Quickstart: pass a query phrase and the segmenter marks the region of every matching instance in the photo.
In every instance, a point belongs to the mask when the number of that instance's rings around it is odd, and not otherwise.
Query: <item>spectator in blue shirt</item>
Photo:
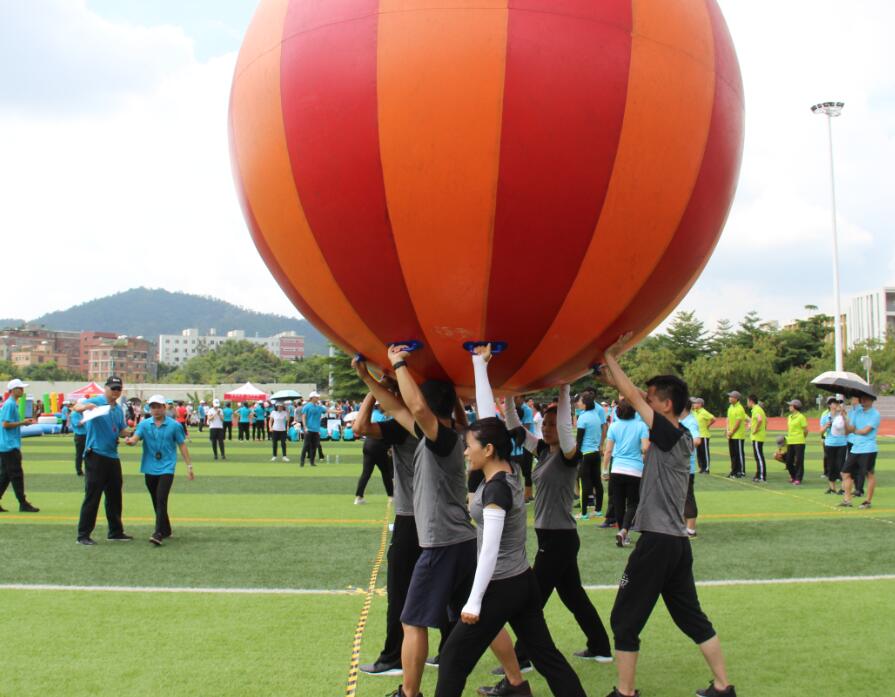
[[[60,410],[60,416],[62,420],[62,425],[61,434],[69,434],[69,425],[68,421],[70,412],[69,404],[68,401],[64,401]]]
[[[75,453],[75,467],[77,476],[84,476],[83,468],[83,464],[86,442],[86,426],[83,422],[83,414],[73,409],[72,410],[69,419],[71,428],[74,435]],[[86,398],[80,398],[77,403],[80,404],[86,403]]]
[[[224,433],[227,440],[232,440],[232,429],[234,412],[230,402],[226,402],[222,410],[223,424]]]
[[[616,418],[608,429],[605,448],[605,459],[611,466],[610,483],[618,529],[616,540],[618,547],[629,546],[628,532],[633,521],[639,501],[641,480],[643,471],[643,456],[649,446],[649,431],[644,421],[633,418],[636,412],[631,404],[626,400],[618,405],[616,412]]]
[[[300,467],[304,466],[305,460],[309,453],[311,466],[316,466],[315,461],[320,445],[320,434],[321,418],[326,412],[326,408],[319,403],[319,394],[313,390],[309,395],[309,402],[304,405],[301,410],[301,419],[305,437],[300,459]]]
[[[877,433],[881,420],[880,412],[874,407],[875,396],[861,394],[860,405],[853,408],[849,414],[846,426],[847,432],[854,435],[851,449],[842,472],[844,498],[840,506],[851,508],[854,482],[858,475],[862,475],[866,478],[867,494],[865,501],[858,507],[862,509],[871,509],[876,480],[875,475],[875,466],[878,452]]]
[[[581,509],[578,517],[582,520],[588,520],[588,500],[593,494],[595,515],[601,515],[603,504],[604,491],[601,478],[601,453],[608,427],[605,411],[601,405],[596,403],[594,393],[589,390],[581,394],[576,406],[581,410],[577,423],[577,439],[581,460],[579,464],[579,476],[581,483]]]
[[[201,433],[206,423],[206,401],[201,399],[197,408],[198,422],[198,429]]]
[[[252,412],[248,406],[248,403],[244,403],[237,409],[238,419],[238,440],[242,441],[245,440],[250,440],[250,428]]]
[[[9,395],[0,409],[0,498],[4,494],[10,483],[18,500],[20,512],[39,512],[39,509],[28,502],[25,493],[21,449],[21,426],[33,424],[33,419],[21,419],[17,402],[23,395],[27,384],[18,379],[13,379],[6,385]],[[0,505],[0,512],[6,511]]]
[[[169,496],[173,482],[177,458],[178,447],[188,467],[188,479],[193,481],[194,475],[191,457],[185,442],[185,432],[179,423],[166,415],[165,400],[162,395],[155,395],[148,400],[152,418],[141,421],[133,435],[124,441],[131,447],[142,440],[143,446],[140,471],[144,474],[146,486],[149,491],[156,517],[155,529],[149,541],[157,546],[163,545],[163,540],[171,536],[172,532],[167,510]]]
[[[253,421],[252,422],[252,440],[264,440],[266,437],[265,423],[267,415],[263,402],[255,402],[252,412]]]
[[[134,539],[125,533],[121,522],[123,477],[118,452],[118,440],[127,430],[123,408],[118,402],[123,390],[123,383],[120,377],[113,375],[107,379],[103,395],[96,396],[74,406],[75,411],[82,412],[90,411],[103,407],[108,407],[107,413],[87,420],[85,467],[85,495],[79,518],[77,543],[84,545],[96,545],[91,535],[94,530],[101,496],[105,495],[105,511],[108,523],[108,539],[112,541],[129,541]]]

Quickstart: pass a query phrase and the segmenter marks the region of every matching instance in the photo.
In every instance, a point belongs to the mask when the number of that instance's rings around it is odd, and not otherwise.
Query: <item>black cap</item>
[[[123,383],[120,377],[116,375],[111,375],[105,383],[105,387],[122,387]]]

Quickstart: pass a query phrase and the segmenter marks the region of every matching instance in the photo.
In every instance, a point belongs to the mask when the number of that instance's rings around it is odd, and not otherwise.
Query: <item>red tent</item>
[[[81,398],[89,398],[95,396],[104,394],[104,388],[95,382],[90,382],[90,383],[66,395],[66,400],[76,401]]]
[[[268,394],[255,387],[252,383],[248,382],[241,387],[224,394],[224,399],[226,400],[242,402],[247,401],[255,402],[256,401],[263,401],[268,399]]]

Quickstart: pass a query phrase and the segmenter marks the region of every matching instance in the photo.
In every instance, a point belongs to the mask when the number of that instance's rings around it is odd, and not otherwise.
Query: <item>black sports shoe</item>
[[[523,681],[520,685],[513,686],[506,678],[502,678],[496,685],[490,687],[488,686],[478,687],[477,694],[489,697],[529,697],[533,694],[527,681]]]
[[[727,689],[723,691],[719,691],[714,686],[714,681],[711,681],[706,689],[698,689],[695,693],[696,697],[736,697],[735,689],[733,685],[729,685]]]
[[[79,470],[80,471],[76,471],[76,475],[80,477],[82,477],[84,476],[84,472]]]
[[[148,539],[152,544],[156,546],[162,546],[164,537],[159,533],[155,533]]]
[[[92,538],[88,537],[79,537],[76,542],[80,545],[91,546],[96,545],[96,542]]]
[[[388,676],[403,675],[402,665],[400,661],[390,662],[377,661],[370,664],[363,664],[359,666],[359,670],[363,673],[369,675]]]
[[[34,506],[29,502],[25,501],[27,502],[20,504],[19,511],[22,512],[27,512],[34,513],[39,512],[40,509]]]
[[[592,652],[588,648],[573,654],[576,657],[588,660],[592,660],[598,663],[611,663],[613,659],[610,654],[602,655]]]
[[[520,672],[525,673],[530,672],[534,670],[533,665],[530,660],[527,659],[519,661]],[[494,675],[501,676],[505,675],[504,669],[501,665],[491,670],[491,674]]]
[[[113,535],[109,535],[107,539],[111,541],[125,542],[126,541],[132,541],[133,537],[123,532]]]
[[[427,657],[425,663],[428,666],[433,667],[437,669],[439,667],[440,659],[440,655],[436,654],[435,656],[431,657]]]
[[[406,697],[406,695],[403,691],[402,686],[399,685],[397,689],[392,692],[387,694],[386,697]],[[423,693],[419,692],[417,697],[423,697]]]
[[[615,688],[613,690],[607,697],[629,697],[624,695]],[[640,694],[639,690],[635,690],[634,696],[629,696],[632,697],[640,697],[641,692]]]

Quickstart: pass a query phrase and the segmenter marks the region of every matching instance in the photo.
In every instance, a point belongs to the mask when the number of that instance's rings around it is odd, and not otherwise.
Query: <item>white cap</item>
[[[214,407],[219,407],[220,405],[220,400],[216,399],[214,399],[212,403]]]
[[[7,386],[7,390],[10,391],[16,388],[24,388],[28,387],[28,384],[24,383],[21,379],[13,379],[8,382]]]
[[[308,394],[309,399],[315,398],[319,398],[320,394],[316,391],[311,391],[309,395]]]
[[[164,396],[157,394],[152,396],[148,399],[146,403],[150,405],[155,404],[166,405],[166,400]]]

